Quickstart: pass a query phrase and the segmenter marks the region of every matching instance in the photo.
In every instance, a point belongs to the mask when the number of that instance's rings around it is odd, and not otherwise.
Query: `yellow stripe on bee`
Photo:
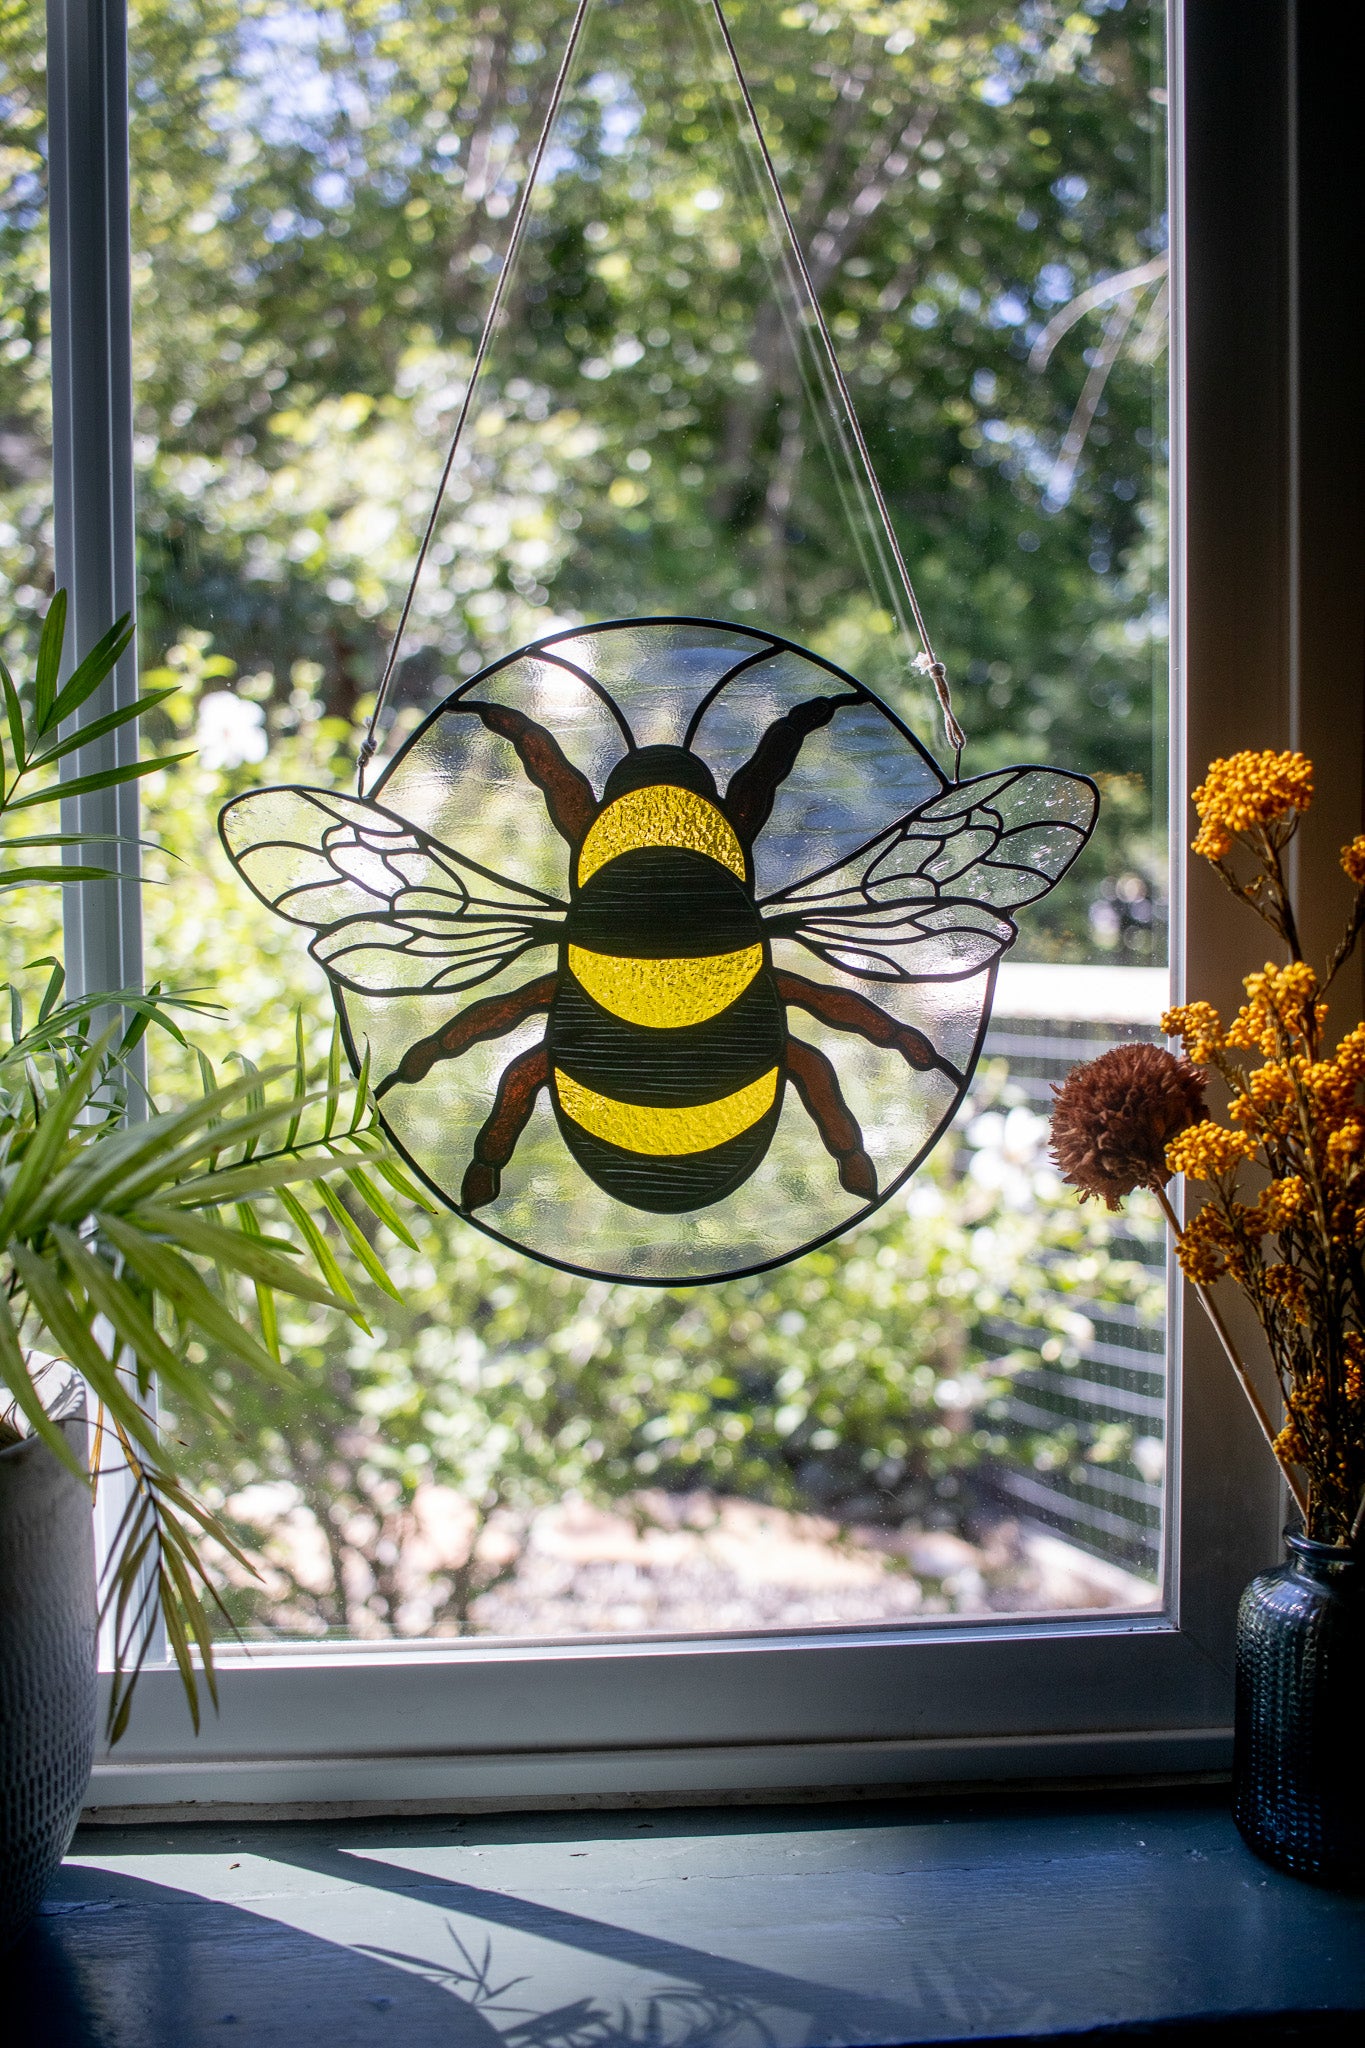
[[[735,832],[716,806],[691,791],[673,785],[659,784],[630,791],[606,807],[588,832],[579,855],[578,882],[581,888],[600,867],[622,854],[647,846],[679,847],[702,853],[733,871],[742,881],[745,876],[744,854]]]
[[[591,998],[610,1013],[624,1021],[657,1029],[679,1028],[704,1021],[726,1010],[750,984],[762,965],[762,946],[758,944],[737,951],[694,958],[633,958],[607,955],[569,945],[568,967]]]
[[[621,1102],[598,1094],[555,1068],[554,1081],[560,1105],[569,1117],[591,1135],[628,1151],[652,1157],[672,1157],[711,1150],[748,1130],[770,1110],[776,1098],[778,1071],[776,1067],[733,1094],[711,1102],[683,1107],[658,1107]]]

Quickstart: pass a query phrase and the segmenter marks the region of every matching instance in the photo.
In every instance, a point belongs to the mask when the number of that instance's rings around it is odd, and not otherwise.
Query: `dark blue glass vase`
[[[1239,1829],[1255,1852],[1287,1871],[1324,1884],[1353,1888],[1365,1886],[1365,1566],[1358,1552],[1287,1533],[1288,1561],[1254,1579],[1243,1593],[1238,1615],[1234,1772],[1235,1816]]]

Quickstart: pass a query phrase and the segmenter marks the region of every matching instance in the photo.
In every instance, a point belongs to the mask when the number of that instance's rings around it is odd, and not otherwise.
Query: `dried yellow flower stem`
[[[1215,1332],[1294,1499],[1306,1523],[1308,1512],[1307,1493],[1302,1481],[1276,1448],[1276,1431],[1268,1413],[1233,1342],[1231,1335],[1211,1293],[1202,1283],[1192,1282],[1209,1321]],[[1155,1185],[1152,1190],[1178,1241],[1182,1234],[1182,1226],[1163,1186]]]

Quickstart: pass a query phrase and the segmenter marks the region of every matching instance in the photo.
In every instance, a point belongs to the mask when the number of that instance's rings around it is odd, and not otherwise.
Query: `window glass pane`
[[[0,12],[0,384],[0,651],[17,679],[27,677],[52,579],[52,457],[48,302],[45,29],[42,10],[6,5]],[[56,889],[22,889],[6,892],[0,930],[0,979],[13,979],[28,961],[61,954],[61,904]],[[15,837],[37,829],[20,816],[5,823]],[[32,980],[35,1004],[48,975],[45,969]]]
[[[737,0],[729,13],[893,512],[971,736],[967,773],[1030,760],[1094,773],[1105,795],[1097,838],[1056,893],[1022,916],[979,1069],[954,1130],[916,1177],[862,1228],[769,1275],[664,1293],[582,1280],[534,1263],[448,1215],[424,1229],[421,1255],[379,1242],[402,1303],[365,1289],[371,1334],[312,1315],[285,1319],[298,1393],[234,1389],[235,1436],[197,1446],[202,1482],[265,1560],[257,1583],[224,1566],[227,1605],[251,1634],[546,1635],[842,1624],[1152,1604],[1160,1575],[1166,1398],[1162,1236],[1141,1200],[1119,1218],[1079,1208],[1044,1156],[1051,1081],[1110,1042],[1154,1034],[1166,987],[1166,320],[1162,20],[1146,5],[795,6]],[[148,784],[148,828],[178,860],[154,854],[146,918],[155,975],[224,1004],[197,1032],[217,1061],[287,1057],[296,1005],[322,1049],[331,1005],[295,931],[260,910],[229,870],[213,833],[218,804],[263,780],[354,789],[354,761],[572,10],[540,0],[481,10],[422,0],[306,8],[273,0],[137,0],[133,28],[134,247],[142,649],[149,680],[183,685],[159,743],[196,737],[198,760]],[[629,9],[602,1],[548,161],[553,171],[441,521],[395,681],[390,746],[462,678],[560,622],[677,611],[772,625],[867,680],[935,747],[934,704],[905,661],[890,587],[808,396],[783,375],[761,240],[732,202],[748,173],[680,36],[693,0]],[[197,1084],[162,1045],[153,1084],[168,1096]]]

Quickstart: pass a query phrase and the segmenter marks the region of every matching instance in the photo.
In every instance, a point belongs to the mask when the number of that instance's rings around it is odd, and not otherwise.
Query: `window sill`
[[[89,1802],[99,1818],[152,1818],[157,1809],[203,1810],[348,1805],[388,1814],[426,1801],[426,1811],[608,1800],[728,1799],[745,1790],[800,1795],[820,1786],[876,1790],[884,1798],[925,1784],[1154,1778],[1229,1768],[1230,1661],[1158,1615],[876,1634],[837,1632],[805,1639],[720,1637],[607,1643],[321,1646],[224,1656],[218,1674],[220,1708],[195,1736],[173,1667],[145,1670],[125,1740],[97,1759]]]
[[[480,2040],[551,2044],[688,2040],[692,2048],[1003,2040],[1133,2032],[1250,2041],[1347,2038],[1365,2005],[1365,1902],[1304,1886],[1251,1857],[1232,1828],[1223,1788],[982,1797],[895,1804],[258,1824],[84,1828],[35,1931],[10,1961],[11,1998],[31,2020],[18,2036],[60,2048],[117,2040],[122,2048],[198,2048],[211,2042],[444,2045],[471,2025]]]

